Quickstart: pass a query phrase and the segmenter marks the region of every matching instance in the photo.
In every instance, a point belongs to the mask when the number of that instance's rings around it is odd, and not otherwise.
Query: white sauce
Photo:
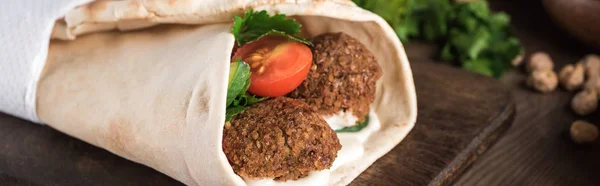
[[[360,158],[364,153],[364,148],[363,144],[369,137],[369,136],[380,128],[380,123],[378,118],[374,111],[370,111],[369,116],[369,121],[367,126],[361,130],[357,132],[337,133],[338,138],[342,146],[342,150],[338,151],[338,155],[330,169],[334,170],[343,165],[347,163],[355,160]],[[353,115],[351,114],[345,114],[348,115]],[[353,122],[356,123],[356,121]]]
[[[342,128],[351,126],[355,125],[358,120],[359,119],[350,112],[347,113],[343,111],[341,111],[336,114],[327,116],[323,116],[323,117],[333,130],[337,130]]]
[[[337,156],[332,165],[331,170],[334,170],[347,163],[357,159],[361,157],[364,153],[364,151],[363,144],[358,140],[352,136],[348,135],[339,135],[338,133],[339,140],[342,146],[342,147],[338,152]]]
[[[342,147],[333,163],[332,167],[328,170],[316,171],[311,173],[306,177],[298,180],[281,182],[270,179],[253,179],[243,178],[248,186],[302,186],[306,185],[315,186],[328,185],[330,174],[330,170],[335,170],[343,165],[358,159],[364,154],[364,142],[368,139],[371,134],[380,129],[380,122],[375,112],[371,111],[369,114],[369,124],[359,132],[343,133],[337,133],[340,143]],[[355,125],[358,119],[350,113],[341,112],[332,116],[324,117],[333,130],[336,130],[345,127]]]
[[[370,110],[369,117],[369,121],[367,126],[361,130],[357,132],[345,133],[338,133],[338,138],[345,138],[343,139],[349,138],[347,137],[358,139],[356,140],[360,141],[361,145],[370,137],[370,135],[379,130],[381,126],[380,123],[379,119],[375,112],[371,111]],[[342,139],[339,140],[342,141]]]

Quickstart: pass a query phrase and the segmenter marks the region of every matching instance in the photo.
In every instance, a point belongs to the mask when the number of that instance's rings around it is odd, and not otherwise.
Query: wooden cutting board
[[[509,93],[499,81],[444,65],[432,63],[425,59],[412,59],[411,64],[413,69],[418,101],[418,120],[415,127],[403,141],[389,153],[380,159],[358,177],[351,185],[449,185],[503,134],[509,127],[514,115],[514,105]],[[0,113],[0,185],[156,185],[180,185],[182,184],[150,168],[126,160],[101,149],[65,135],[47,127],[34,124]]]

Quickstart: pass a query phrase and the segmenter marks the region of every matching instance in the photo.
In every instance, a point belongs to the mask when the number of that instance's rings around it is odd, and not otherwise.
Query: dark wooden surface
[[[38,186],[38,184],[33,183],[27,180],[20,178],[16,178],[10,175],[4,174],[5,173],[0,173],[0,184],[4,186]]]
[[[546,95],[536,93],[529,90],[523,86],[523,82],[526,77],[522,70],[510,72],[502,79],[503,83],[509,87],[516,102],[517,112],[513,125],[502,139],[473,165],[461,178],[456,185],[484,185],[488,186],[503,185],[541,185],[545,186],[562,185],[568,186],[579,185],[600,185],[600,177],[598,171],[600,164],[600,141],[584,146],[577,145],[571,142],[567,133],[569,125],[576,119],[585,119],[600,125],[600,114],[597,112],[588,117],[579,117],[574,114],[569,107],[570,100],[574,94],[562,90]],[[506,11],[512,15],[513,30],[523,43],[529,53],[540,50],[547,51],[555,61],[555,71],[569,63],[574,63],[587,53],[600,52],[596,49],[587,48],[554,24],[544,10],[540,1],[526,0],[513,0],[509,1],[491,1],[493,9]]]
[[[415,80],[418,103],[418,116],[417,123],[406,139],[389,153],[380,159],[352,183],[355,185],[447,185],[451,183],[463,173],[465,169],[493,144],[509,127],[513,119],[514,105],[506,89],[497,81],[490,78],[465,72],[461,70],[411,57],[413,71]],[[420,49],[413,54],[419,54],[427,49]]]
[[[147,167],[129,161],[81,141],[58,132],[48,127],[38,125],[0,113],[0,185],[5,185],[4,181],[17,185],[26,185],[30,184],[45,185],[144,185],[178,185],[178,182]]]
[[[501,81],[509,88],[516,104],[516,116],[513,125],[500,140],[476,161],[458,180],[454,185],[600,185],[597,169],[600,165],[600,142],[585,146],[575,145],[570,141],[566,132],[570,123],[576,119],[585,119],[600,124],[600,114],[595,113],[591,116],[583,118],[573,114],[568,105],[573,94],[562,91],[544,95],[533,92],[523,86],[524,75],[520,70],[508,73]],[[0,185],[43,185],[63,183],[74,178],[85,184],[93,181],[93,177],[107,178],[95,184],[122,183],[127,180],[140,181],[156,180],[152,183],[170,184],[170,180],[148,169],[113,156],[106,152],[77,141],[51,130],[28,124],[18,119],[10,118],[0,114],[0,155]],[[445,175],[433,170],[438,170],[452,161],[450,156],[429,161],[418,159],[422,157],[435,157],[456,153],[453,146],[443,147],[410,140],[414,138],[423,138],[440,143],[457,140],[446,137],[436,137],[447,134],[439,131],[453,131],[458,129],[449,129],[444,123],[458,125],[459,121],[449,119],[453,115],[458,115],[458,111],[448,113],[440,108],[448,107],[447,99],[466,99],[462,97],[439,96],[429,99],[430,106],[424,105],[426,94],[433,94],[437,91],[469,92],[469,89],[481,87],[477,80],[473,80],[461,90],[451,90],[454,78],[461,78],[462,73],[440,79],[445,83],[428,82],[425,84],[419,81],[425,79],[417,69],[427,69],[429,63],[419,67],[418,61],[427,61],[428,48],[410,44],[407,48],[410,52],[416,51],[418,55],[410,57],[414,65],[419,97],[419,117],[417,127],[402,144],[378,161],[355,181],[353,185],[364,185],[375,183],[380,185],[389,184],[424,185],[438,175]],[[554,24],[544,11],[540,1],[534,0],[491,0],[492,9],[507,11],[513,18],[513,29],[520,38],[529,53],[539,50],[548,51],[555,60],[557,70],[565,64],[574,62],[587,53],[600,51],[588,48],[560,29]],[[102,166],[116,166],[123,170],[105,168],[96,175],[84,177],[77,173],[59,174],[65,170],[77,170],[74,166],[78,161],[72,157],[93,154],[98,161],[110,161],[114,163]],[[24,142],[29,138],[17,137],[26,134],[37,135],[42,139],[63,141],[67,144],[54,147],[36,146],[25,148],[10,155],[18,158],[12,159],[4,159],[11,148],[19,148],[2,143],[7,139],[19,139]],[[7,125],[14,127],[25,125],[24,129],[5,132]],[[131,176],[128,172],[144,172],[146,176]],[[470,106],[483,105],[484,101],[479,102],[463,104]],[[30,136],[29,143],[44,143]],[[424,86],[439,87],[424,92]],[[427,112],[438,117],[424,118]],[[441,122],[425,127],[427,123],[433,124],[433,121]],[[424,131],[438,131],[432,135]],[[42,165],[31,166],[32,161]],[[437,73],[429,69],[431,74]]]
[[[379,160],[354,181],[352,185],[446,185],[454,180],[495,141],[510,125],[514,111],[514,105],[506,88],[498,81],[444,65],[437,64],[414,58],[413,66],[418,100],[418,120],[415,128],[400,145]],[[147,167],[127,161],[103,150],[57,132],[47,127],[37,125],[18,119],[0,113],[0,185],[175,185],[179,183]]]

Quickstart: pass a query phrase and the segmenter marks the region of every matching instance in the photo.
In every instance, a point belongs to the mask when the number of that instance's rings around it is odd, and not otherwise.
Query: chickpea
[[[584,89],[587,89],[592,90],[598,93],[599,93],[599,97],[600,95],[600,76],[595,76],[597,77],[592,77],[586,81],[584,85]]]
[[[595,125],[585,121],[578,120],[578,121],[573,122],[570,128],[570,135],[572,140],[576,143],[581,144],[590,143],[596,140],[598,137],[599,132],[597,127]]]
[[[540,92],[545,93],[551,92],[555,90],[558,84],[558,80],[557,76],[555,72],[551,70],[537,70],[533,72],[532,72],[527,81],[527,85]]]
[[[573,91],[581,87],[584,82],[585,78],[584,71],[584,67],[583,65],[578,63],[574,65],[570,64],[565,66],[559,73],[559,80],[562,87],[569,91]]]
[[[593,54],[589,54],[591,55],[587,55],[582,61],[585,67],[586,75],[589,78],[597,77],[600,76],[600,56]]]
[[[553,68],[553,62],[551,58],[547,53],[543,52],[535,52],[530,58],[530,60],[527,67],[528,72],[532,72],[538,70],[552,70]]]
[[[574,96],[571,102],[571,106],[575,113],[579,115],[586,115],[591,113],[595,111],[598,105],[598,96],[596,91],[588,89],[585,89]]]

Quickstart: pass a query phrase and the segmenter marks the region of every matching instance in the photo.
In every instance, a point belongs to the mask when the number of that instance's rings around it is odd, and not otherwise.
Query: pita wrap
[[[359,40],[375,55],[383,71],[383,76],[377,83],[376,99],[372,106],[381,121],[381,128],[366,140],[364,154],[360,159],[343,165],[330,173],[329,185],[347,185],[379,158],[396,146],[413,127],[416,119],[416,99],[412,75],[404,49],[393,30],[383,19],[354,5],[351,1],[340,0],[126,0],[122,1],[98,1],[72,9],[54,28],[47,61],[39,80],[37,94],[37,113],[40,120],[58,130],[128,159],[151,167],[188,185],[245,185],[244,180],[235,174],[228,162],[221,145],[225,116],[225,106],[230,58],[235,39],[230,31],[233,16],[242,14],[246,9],[267,10],[270,14],[283,13],[294,18],[303,25],[303,36],[310,37],[329,32],[343,32]]]

